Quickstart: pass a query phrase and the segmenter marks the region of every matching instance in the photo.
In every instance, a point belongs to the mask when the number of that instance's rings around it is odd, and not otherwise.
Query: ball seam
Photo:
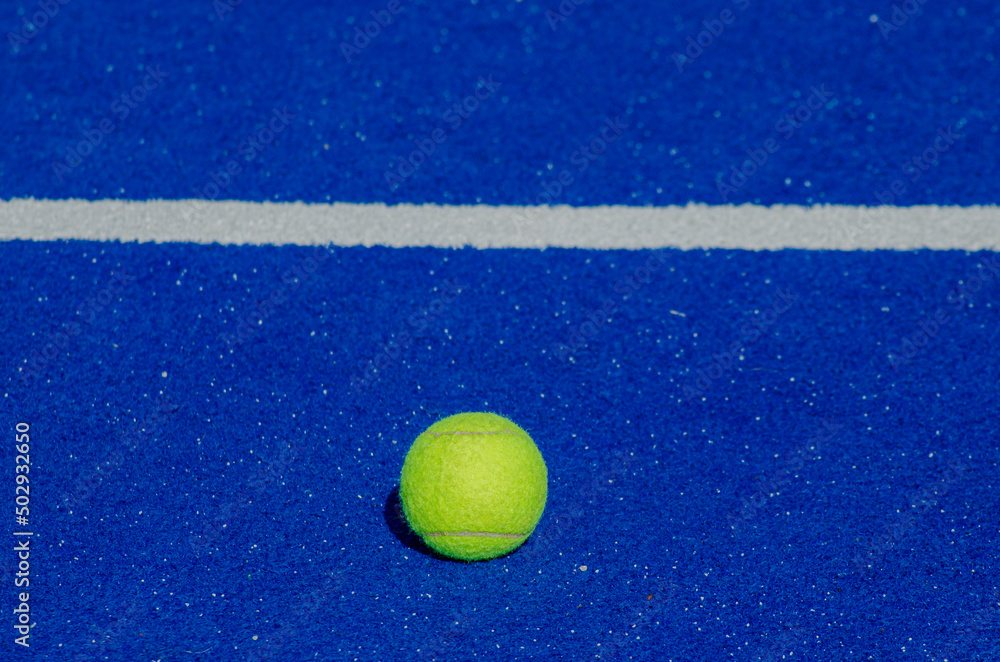
[[[504,430],[500,431],[456,431],[434,432],[426,431],[425,434],[429,434],[438,437],[449,434],[452,435],[492,435],[505,434],[518,435],[523,433],[510,430]]]
[[[426,533],[421,535],[428,537],[453,536],[464,537],[483,537],[506,538],[515,539],[525,537],[530,534],[510,534],[483,532],[435,532],[433,533]]]

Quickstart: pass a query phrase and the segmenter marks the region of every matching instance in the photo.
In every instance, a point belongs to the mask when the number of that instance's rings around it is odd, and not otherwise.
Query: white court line
[[[16,199],[0,202],[0,240],[21,239],[46,240],[71,239],[238,244],[359,245],[513,248],[572,247],[602,249],[682,248],[726,248],[764,250],[790,248],[830,250],[921,249],[1000,250],[1000,206],[945,207],[931,206],[870,208],[841,205],[805,206],[705,205],[662,207],[605,206],[601,207],[547,207],[351,204],[259,203],[235,201],[101,201]]]

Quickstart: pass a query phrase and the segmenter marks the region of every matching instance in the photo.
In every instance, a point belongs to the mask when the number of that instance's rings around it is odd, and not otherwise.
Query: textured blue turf
[[[899,180],[895,204],[995,204],[995,174],[1000,168],[1000,69],[996,60],[1000,6],[987,0],[963,2],[788,2],[775,9],[755,0],[631,0],[627,2],[508,2],[434,3],[421,0],[282,1],[184,0],[169,3],[55,0],[56,14],[31,25],[38,3],[21,0],[0,5],[0,118],[7,148],[0,152],[0,198],[209,198],[251,200],[360,201],[513,204],[683,204],[689,201],[873,204]],[[624,126],[603,149],[600,131],[616,117]],[[275,109],[288,111],[277,134],[266,133]],[[98,145],[91,154],[70,155],[88,135]],[[960,135],[934,152],[939,129]],[[397,156],[419,162],[413,175]],[[563,169],[573,183],[555,186]],[[402,180],[390,190],[387,171]],[[745,182],[732,169],[754,172]],[[593,143],[600,156],[579,151]]]
[[[498,660],[997,660],[1000,599],[997,552],[1000,255],[957,252],[631,252],[245,247],[68,242],[0,242],[0,271],[6,508],[15,508],[15,426],[30,424],[31,507],[29,544],[31,651],[14,645],[20,538],[11,537],[0,560],[3,660]],[[990,2],[790,2],[777,9],[756,1],[505,2],[181,0],[169,3],[60,0],[0,3],[1,198],[304,200],[314,202],[667,205],[688,203],[996,204],[1000,146],[997,47],[1000,7]],[[396,483],[409,442],[435,419],[464,410],[493,410],[530,431],[550,468],[549,505],[534,536],[514,554],[488,563],[462,564],[430,555],[400,521]]]
[[[678,660],[856,660],[997,659],[997,439],[1000,255],[959,253],[472,251],[13,242],[2,245],[4,401],[9,439],[18,420],[32,424],[34,660],[186,660],[609,659]],[[406,449],[417,433],[439,417],[464,410],[497,410],[531,431],[551,472],[549,504],[536,533],[520,550],[500,560],[467,565],[426,555],[398,519],[395,490]],[[12,590],[0,592],[3,613],[14,610]],[[13,551],[0,566],[12,586]],[[4,444],[4,467],[14,463],[14,444]]]

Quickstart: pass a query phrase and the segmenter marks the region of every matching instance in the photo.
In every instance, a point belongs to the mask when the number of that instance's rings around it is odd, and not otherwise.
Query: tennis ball
[[[547,470],[540,451],[527,433],[508,419],[492,413],[461,413],[439,420],[418,436],[407,453],[402,470],[399,492],[404,514],[411,528],[431,548],[443,555],[468,561],[491,559],[515,550],[530,536],[541,517],[547,498]]]

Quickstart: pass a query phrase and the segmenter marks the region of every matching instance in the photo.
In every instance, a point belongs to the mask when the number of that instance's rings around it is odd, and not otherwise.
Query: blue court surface
[[[0,154],[0,347],[6,552],[0,556],[1,659],[148,661],[378,660],[946,661],[999,659],[1000,397],[1000,8],[989,2],[790,2],[774,8],[753,0],[497,2],[181,0],[172,4],[17,0],[0,4],[0,112],[5,138]],[[465,563],[436,555],[408,528],[398,484],[406,451],[420,432],[442,417],[465,411],[496,411],[530,432],[548,467],[548,503],[535,531],[519,549],[496,560]]]

